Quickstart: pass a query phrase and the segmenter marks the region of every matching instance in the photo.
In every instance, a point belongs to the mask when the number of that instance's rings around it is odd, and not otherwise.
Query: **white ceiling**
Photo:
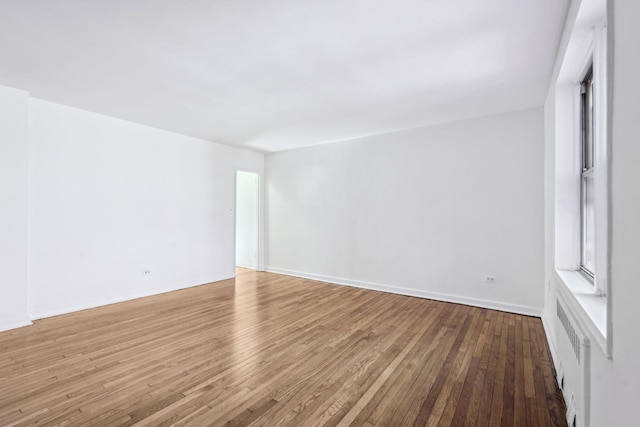
[[[32,96],[221,143],[268,151],[287,149],[542,105],[569,0],[108,0],[0,0],[0,84],[27,90]]]

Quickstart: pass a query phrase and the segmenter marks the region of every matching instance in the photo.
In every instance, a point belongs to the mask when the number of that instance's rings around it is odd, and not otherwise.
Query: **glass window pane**
[[[593,78],[593,72],[590,68],[581,85],[582,95],[581,115],[582,127],[582,164],[583,170],[587,170],[594,166],[593,154],[594,150],[594,142],[593,138],[594,134],[594,101]]]
[[[593,274],[594,270],[595,223],[594,218],[594,199],[593,195],[594,191],[594,178],[593,174],[591,174],[582,178],[582,192],[583,196],[582,217],[582,224],[583,228],[582,237],[582,266],[587,270]]]
[[[586,169],[592,168],[594,164],[593,157],[593,132],[594,128],[593,123],[593,97],[592,86],[590,83],[588,87],[587,98],[586,125],[585,136],[586,151],[587,153]]]

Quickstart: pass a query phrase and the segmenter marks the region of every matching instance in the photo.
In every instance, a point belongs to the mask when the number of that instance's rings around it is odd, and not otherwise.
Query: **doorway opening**
[[[236,177],[236,257],[236,267],[246,268],[255,270],[259,270],[259,222],[260,200],[259,195],[260,177],[258,172],[236,170]]]

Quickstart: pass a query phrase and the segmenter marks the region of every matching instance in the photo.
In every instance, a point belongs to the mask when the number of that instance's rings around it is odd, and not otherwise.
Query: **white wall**
[[[640,300],[640,262],[640,229],[638,221],[640,217],[640,180],[638,175],[640,156],[640,121],[638,115],[640,60],[638,53],[640,2],[614,1],[614,69],[612,135],[612,162],[611,166],[612,198],[611,285],[613,336],[613,357],[612,362],[599,357],[594,368],[598,388],[593,395],[594,401],[598,403],[594,410],[595,425],[604,425],[614,420],[621,425],[638,424],[638,402],[640,398],[640,342],[638,330],[640,323],[640,312],[637,307]]]
[[[30,104],[31,122],[30,172],[29,311],[36,318],[234,277],[234,184],[236,167],[262,171],[263,155],[35,99]]]
[[[507,114],[364,138],[348,142],[269,154],[265,158],[267,182],[267,269],[272,271],[409,294],[463,302],[526,313],[540,313],[543,303],[543,109],[532,109]],[[496,276],[495,284],[482,283],[485,275]]]
[[[27,176],[28,160],[28,93],[7,87],[0,86],[0,331],[26,325],[30,323],[27,313],[27,226],[28,204],[27,192],[28,180]]]
[[[611,191],[611,307],[613,329],[612,338],[612,358],[608,359],[599,345],[592,345],[591,356],[591,427],[615,425],[623,426],[638,425],[637,405],[640,394],[640,341],[638,337],[640,289],[638,282],[640,275],[640,240],[638,232],[638,219],[640,215],[640,186],[638,182],[638,171],[640,123],[637,116],[640,91],[636,78],[640,73],[640,57],[637,53],[637,42],[640,37],[640,29],[637,25],[637,18],[640,14],[640,3],[628,1],[610,1],[614,11],[613,18],[609,17],[609,25],[613,27],[613,75]],[[546,178],[547,183],[546,200],[546,231],[547,241],[546,260],[548,283],[548,289],[543,317],[547,326],[553,325],[552,319],[555,314],[555,298],[558,286],[552,274],[554,229],[553,214],[553,181],[555,141],[552,131],[547,133]],[[545,106],[547,118],[553,117],[554,104],[552,96]],[[561,331],[547,330],[552,342]],[[560,363],[564,355],[556,354],[556,363]],[[552,130],[553,122],[548,119],[547,128]]]
[[[259,204],[259,175],[254,172],[238,171],[236,181],[236,265],[245,268],[257,269],[258,265],[258,242]]]

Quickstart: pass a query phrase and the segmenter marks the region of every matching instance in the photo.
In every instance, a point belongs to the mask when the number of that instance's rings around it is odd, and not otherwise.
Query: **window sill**
[[[607,297],[595,294],[592,285],[583,275],[576,271],[562,270],[555,270],[556,276],[561,284],[559,287],[560,292],[579,322],[583,329],[590,334],[600,347],[605,354],[610,358],[610,353],[607,338]]]

